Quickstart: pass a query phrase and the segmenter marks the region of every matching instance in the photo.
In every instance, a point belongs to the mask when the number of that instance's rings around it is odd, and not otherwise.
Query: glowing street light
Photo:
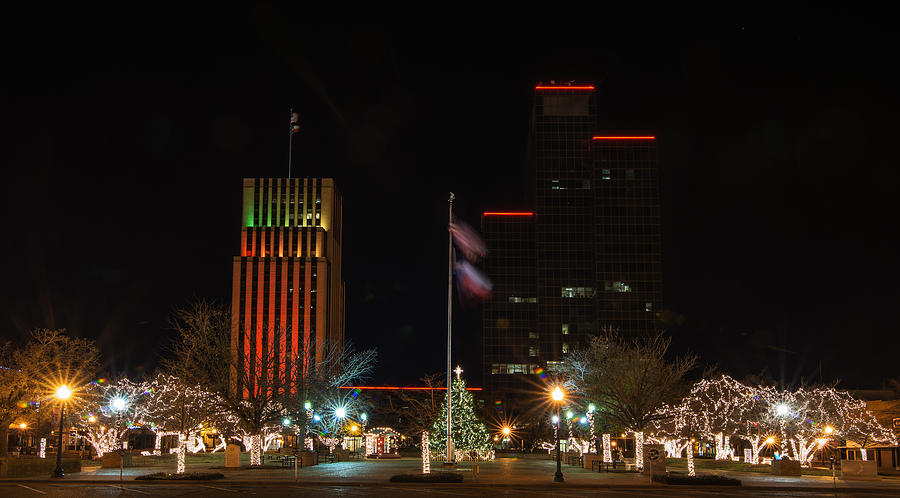
[[[27,424],[23,422],[19,426],[20,429],[25,429],[27,428]]]
[[[596,409],[595,405],[592,402],[588,407],[588,413],[593,413]]]
[[[833,433],[834,429],[830,426],[826,426],[824,430],[825,433],[829,435]]]
[[[786,404],[782,403],[780,403],[774,408],[776,408],[776,412],[778,416],[784,416],[788,414],[789,412],[789,408]]]
[[[117,412],[120,412],[125,410],[127,404],[125,399],[121,397],[116,397],[112,399],[111,404],[112,409]]]
[[[291,419],[286,417],[286,418],[283,419],[282,424],[282,425],[286,426],[290,426],[291,424]]]
[[[504,436],[509,436],[511,432],[511,429],[508,427],[503,427],[501,431]]]
[[[92,423],[96,422],[96,417],[94,415],[90,415],[88,419],[88,422]]]
[[[308,411],[311,410],[312,407],[311,402],[307,401],[304,404],[304,409]]]
[[[552,423],[554,424],[558,424],[559,420],[559,416],[557,415],[553,415],[551,418]]]
[[[350,429],[353,433],[357,432],[359,429],[360,428],[356,425],[352,425]]]
[[[60,402],[59,434],[57,450],[57,456],[56,467],[51,476],[55,478],[60,478],[64,477],[64,473],[62,469],[61,460],[62,448],[64,412],[65,405],[65,401],[69,399],[72,394],[72,390],[65,385],[61,385],[56,389],[55,394],[56,397]]]
[[[342,406],[337,408],[336,408],[334,413],[337,418],[342,419],[346,417],[346,408]]]
[[[557,467],[556,472],[554,475],[554,482],[563,482],[564,480],[561,470],[560,449],[560,436],[561,428],[559,423],[560,419],[559,414],[561,402],[564,400],[565,394],[559,386],[556,386],[551,393],[551,397],[556,405],[556,414],[554,417],[554,422],[556,425],[556,461]]]
[[[367,414],[365,413],[363,413],[360,415],[361,421],[366,422],[367,420]]]

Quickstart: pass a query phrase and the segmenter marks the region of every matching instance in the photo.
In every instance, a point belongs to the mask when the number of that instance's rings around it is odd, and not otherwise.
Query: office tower
[[[267,354],[274,358],[273,370],[278,370],[278,382],[287,383],[324,358],[330,348],[343,346],[345,288],[341,272],[342,200],[333,180],[326,178],[262,178],[243,180],[243,202],[240,256],[233,259],[232,322],[232,350],[242,364],[254,354]]]
[[[494,294],[483,310],[485,391],[490,396],[514,404],[515,393],[535,389],[534,374],[541,367],[552,373],[573,349],[607,327],[627,337],[653,334],[657,328],[656,314],[661,304],[661,278],[658,179],[655,137],[598,132],[598,118],[593,85],[538,85],[535,89],[532,136],[535,183],[533,216],[514,217],[484,214],[481,224],[490,253],[484,264],[487,274],[495,283]],[[533,240],[533,252],[509,258],[504,248],[528,239]],[[496,324],[517,324],[503,329]],[[524,316],[531,324],[521,322]]]

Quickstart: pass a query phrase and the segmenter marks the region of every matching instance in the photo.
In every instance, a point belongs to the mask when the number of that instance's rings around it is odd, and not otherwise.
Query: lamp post
[[[56,389],[55,396],[60,402],[60,407],[59,434],[57,452],[56,467],[52,475],[53,478],[64,478],[64,473],[62,467],[61,460],[63,437],[63,425],[65,401],[71,397],[72,391],[67,386],[63,385]]]
[[[554,476],[554,482],[563,482],[564,480],[561,470],[560,445],[560,438],[561,420],[559,415],[560,411],[560,404],[564,398],[564,394],[561,388],[557,386],[552,392],[551,396],[556,405],[556,453],[556,472]]]

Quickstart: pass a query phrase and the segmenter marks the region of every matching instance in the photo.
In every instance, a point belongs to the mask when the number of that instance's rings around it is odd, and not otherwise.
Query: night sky
[[[349,336],[358,347],[378,347],[381,358],[374,383],[408,383],[444,368],[446,321],[446,198],[455,191],[457,214],[477,227],[483,209],[532,208],[532,175],[527,160],[533,85],[544,80],[596,83],[602,131],[652,133],[658,137],[662,203],[664,308],[674,351],[689,351],[739,377],[763,370],[784,383],[841,379],[844,387],[876,387],[899,374],[897,194],[898,81],[893,20],[837,11],[710,13],[613,9],[534,18],[418,12],[410,22],[334,24],[344,16],[260,7],[235,11],[113,13],[69,12],[9,14],[2,22],[3,68],[0,91],[5,196],[0,336],[20,339],[31,327],[63,327],[99,342],[111,373],[134,376],[153,369],[172,335],[166,324],[170,311],[198,296],[230,300],[232,258],[239,252],[241,177],[286,177],[290,106],[300,113],[302,130],[295,140],[294,176],[334,176],[344,194],[344,253]],[[481,385],[480,307],[456,310],[455,346],[472,385]]]

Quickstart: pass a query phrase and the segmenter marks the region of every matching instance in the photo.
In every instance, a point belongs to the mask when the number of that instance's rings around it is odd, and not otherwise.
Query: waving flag
[[[291,133],[294,134],[298,132],[299,132],[300,127],[299,126],[299,114],[295,112],[291,111]]]
[[[470,299],[473,298],[487,299],[491,296],[492,284],[488,278],[475,267],[465,260],[459,260],[455,262],[455,267],[457,278],[457,284],[461,297]]]
[[[461,251],[465,258],[476,263],[487,254],[487,247],[478,233],[474,229],[464,222],[460,221],[455,221],[449,225],[449,229],[452,234],[454,242],[459,251]]]

